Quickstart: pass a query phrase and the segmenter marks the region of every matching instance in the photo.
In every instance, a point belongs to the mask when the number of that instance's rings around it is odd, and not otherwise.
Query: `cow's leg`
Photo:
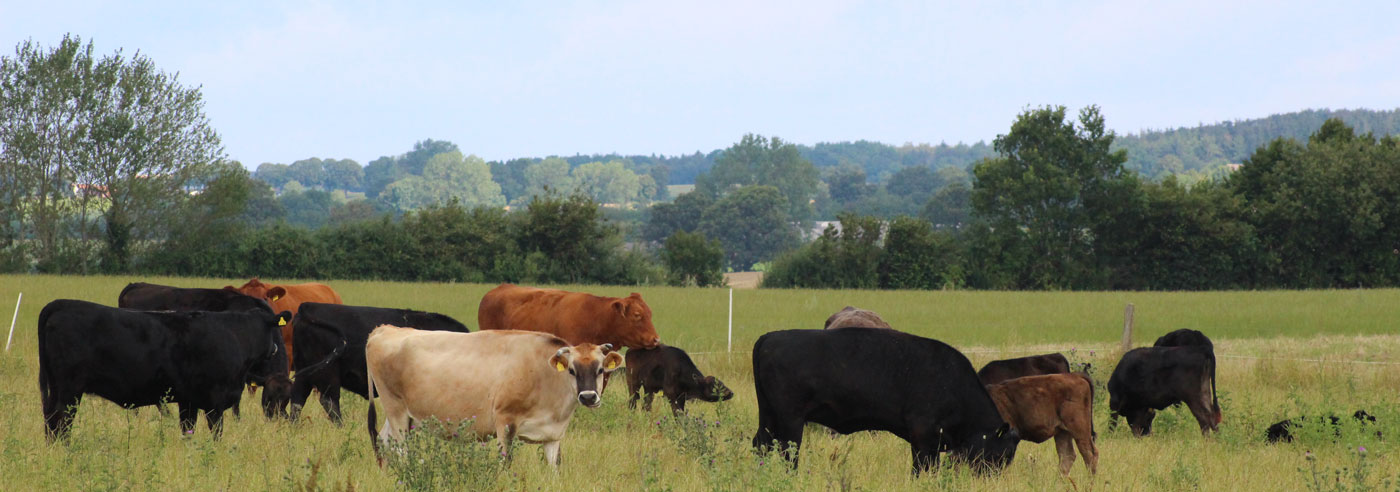
[[[320,402],[327,414],[328,418],[338,426],[342,426],[342,416],[339,404],[339,400],[341,389],[339,382],[338,377],[334,377],[329,385],[322,386],[321,391]]]
[[[679,415],[685,412],[686,400],[684,395],[667,395],[673,414]]]
[[[561,441],[556,440],[543,443],[543,446],[547,462],[557,471],[562,462],[561,449]]]
[[[911,445],[912,459],[912,474],[916,476],[923,472],[937,467],[939,460],[939,450],[937,446],[924,444],[925,445]]]
[[[69,434],[73,420],[82,397],[81,393],[69,395],[51,392],[49,398],[45,398],[42,403],[46,426],[46,436],[49,442],[59,439],[66,439]]]
[[[508,463],[511,459],[510,450],[511,444],[515,436],[516,430],[516,426],[511,424],[505,419],[497,420],[496,433],[498,440],[499,451],[503,459]]]
[[[655,394],[656,393],[644,390],[646,393],[643,402],[643,410],[649,413],[652,409],[652,405]]]
[[[289,416],[291,421],[297,421],[301,411],[306,401],[313,389],[313,384],[309,378],[298,378],[293,380],[290,398],[290,411]]]
[[[1080,432],[1074,439],[1080,454],[1083,458],[1087,467],[1091,474],[1097,474],[1098,451],[1090,432]]]
[[[1068,431],[1063,430],[1059,430],[1054,436],[1057,453],[1059,457],[1059,466],[1062,476],[1068,476],[1071,468],[1075,459],[1075,455],[1073,438]]]
[[[241,420],[241,413],[240,409],[241,403],[241,396],[240,399],[235,401],[232,407],[232,413],[235,419]]]
[[[1188,407],[1197,421],[1203,435],[1207,435],[1211,432],[1217,430],[1216,419],[1216,413],[1213,411],[1211,402],[1208,398],[1203,401],[1198,401],[1197,398],[1187,402]]]
[[[208,427],[213,434],[213,438],[217,440],[221,437],[222,429],[222,421],[224,409],[220,408],[221,409],[209,409],[205,410],[205,415]]]
[[[177,403],[179,415],[179,424],[182,434],[188,435],[193,433],[193,429],[197,421],[197,410],[193,405],[185,403]]]

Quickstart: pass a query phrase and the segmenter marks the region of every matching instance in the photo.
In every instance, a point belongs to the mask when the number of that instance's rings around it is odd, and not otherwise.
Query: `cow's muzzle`
[[[601,401],[599,396],[596,391],[588,391],[583,391],[578,394],[578,402],[590,408],[595,408],[599,406]]]

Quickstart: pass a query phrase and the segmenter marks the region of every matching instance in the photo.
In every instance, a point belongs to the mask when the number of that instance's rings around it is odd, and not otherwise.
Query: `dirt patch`
[[[758,288],[763,276],[763,272],[735,272],[723,274],[728,287],[742,289],[751,289]]]

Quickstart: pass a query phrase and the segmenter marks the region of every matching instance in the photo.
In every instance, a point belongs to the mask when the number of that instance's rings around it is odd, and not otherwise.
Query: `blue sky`
[[[804,144],[864,139],[896,144],[989,140],[1006,131],[1019,111],[1043,104],[1100,105],[1110,127],[1121,134],[1283,113],[1308,108],[1400,108],[1400,2],[858,2],[646,1],[442,2],[147,2],[40,2],[19,0],[0,3],[0,52],[9,57],[25,38],[53,46],[68,32],[94,41],[99,53],[140,51],[186,84],[202,86],[207,115],[223,136],[227,154],[249,166],[317,157],[369,160],[406,151],[423,138],[446,139],[485,159],[582,153],[677,154],[728,147],[749,131]]]

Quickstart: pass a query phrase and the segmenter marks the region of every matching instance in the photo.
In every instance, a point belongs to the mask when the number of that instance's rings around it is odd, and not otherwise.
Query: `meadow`
[[[366,400],[345,394],[346,425],[332,425],[312,398],[299,422],[267,421],[254,411],[226,422],[223,440],[214,441],[202,422],[192,437],[182,437],[173,419],[148,408],[130,412],[94,396],[84,398],[69,444],[46,444],[39,405],[35,327],[42,306],[55,298],[85,299],[112,305],[124,284],[137,280],[192,287],[240,286],[244,279],[35,276],[0,276],[0,313],[11,314],[17,292],[25,293],[11,349],[0,357],[0,490],[113,490],[170,488],[202,490],[387,490],[436,486],[460,490],[922,490],[933,488],[967,490],[1400,490],[1400,404],[1400,336],[1395,329],[1400,313],[1400,290],[1217,292],[951,292],[799,290],[734,290],[733,352],[726,352],[727,289],[563,286],[604,295],[643,293],[663,342],[689,350],[701,369],[722,379],[737,395],[722,404],[691,403],[689,416],[672,418],[663,400],[650,414],[628,409],[623,380],[615,379],[598,410],[578,409],[563,445],[563,465],[557,473],[544,464],[539,446],[521,444],[509,465],[501,466],[491,457],[494,445],[416,439],[402,464],[377,467],[366,430]],[[897,329],[942,340],[964,351],[977,367],[990,360],[1060,350],[1075,363],[1089,363],[1101,386],[1119,357],[1124,305],[1135,305],[1135,346],[1148,345],[1160,334],[1182,327],[1199,329],[1215,339],[1223,420],[1219,434],[1203,438],[1184,407],[1160,412],[1152,437],[1134,438],[1124,426],[1109,428],[1106,390],[1096,393],[1095,419],[1100,453],[1099,475],[1091,476],[1078,460],[1068,481],[1059,476],[1053,444],[1022,443],[1012,465],[1000,473],[980,476],[954,465],[913,478],[908,444],[887,434],[863,433],[837,437],[809,427],[796,472],[750,451],[757,415],[748,351],[759,334],[778,329],[819,328],[828,315],[848,304],[877,311]],[[420,309],[447,314],[475,329],[477,302],[494,285],[329,281],[349,304]],[[1319,426],[1305,428],[1294,444],[1264,444],[1264,428],[1283,418],[1332,412],[1346,416],[1360,407],[1377,417],[1379,425],[1367,430],[1348,425],[1337,439]]]

